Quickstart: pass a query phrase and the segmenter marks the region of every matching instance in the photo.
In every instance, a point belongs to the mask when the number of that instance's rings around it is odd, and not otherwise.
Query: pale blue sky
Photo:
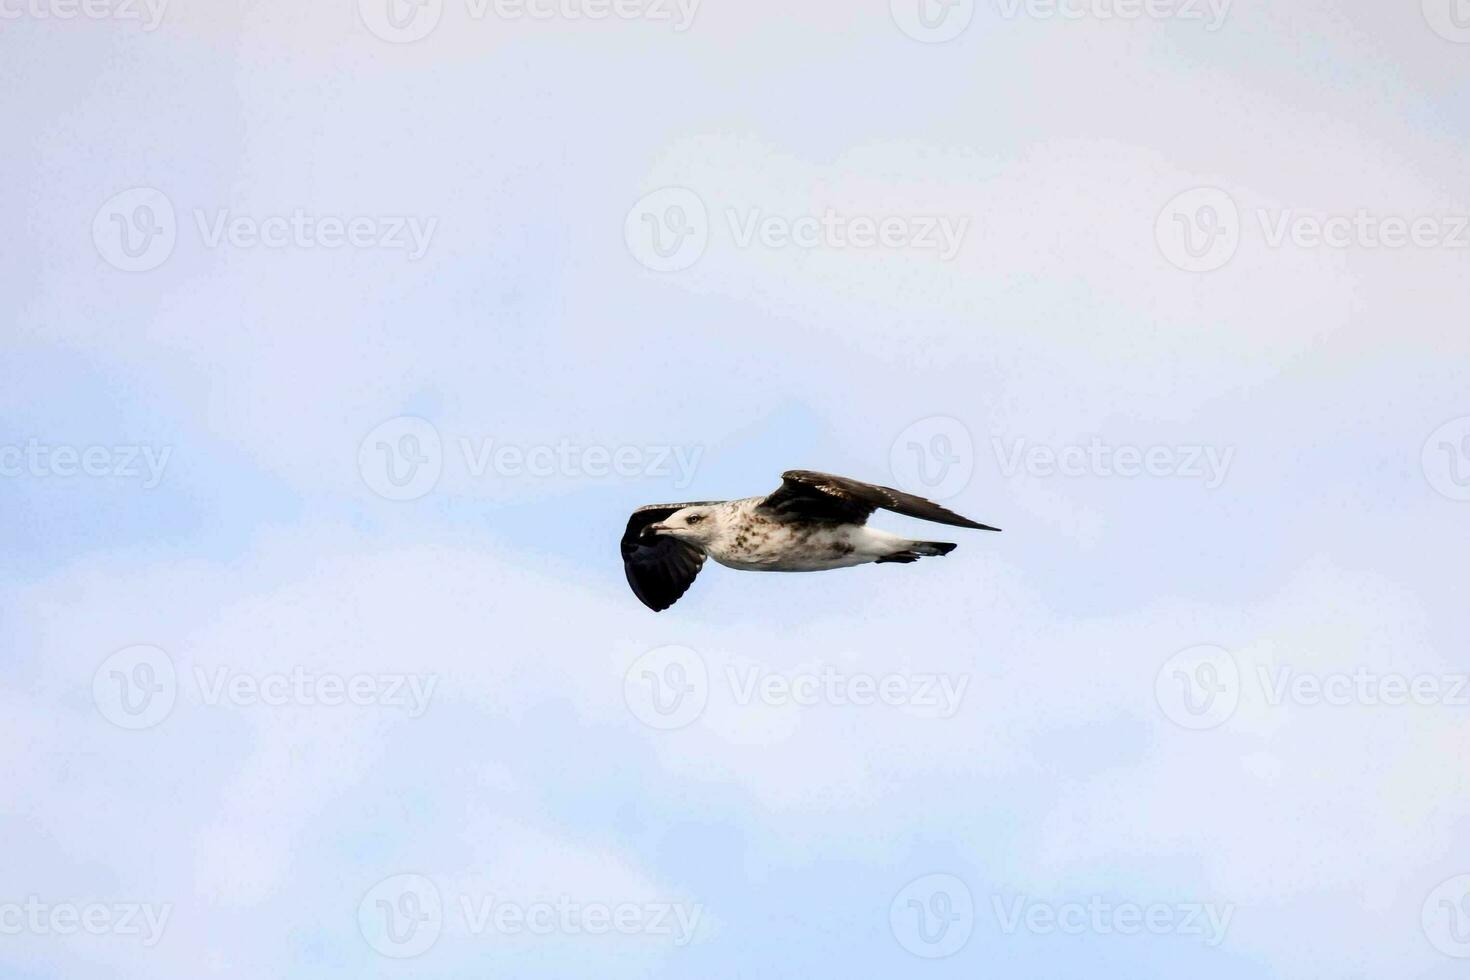
[[[0,933],[0,974],[21,977],[895,977],[1458,977],[1437,887],[1470,869],[1464,706],[1273,703],[1265,675],[1458,677],[1470,670],[1462,625],[1470,463],[1465,245],[1392,249],[1268,244],[1267,223],[1282,216],[1465,216],[1470,45],[1436,33],[1437,3],[1237,0],[1216,32],[1185,18],[1118,20],[980,0],[966,31],[942,44],[908,37],[888,3],[700,3],[687,31],[657,20],[476,19],[456,0],[424,39],[394,44],[368,29],[373,2],[170,5],[156,31],[126,17],[41,19],[62,0],[30,0],[0,24],[7,165],[0,199],[0,448],[169,449],[161,481],[12,470],[0,478],[0,727],[1,933],[14,904],[145,903],[172,910],[162,938]],[[763,494],[792,466],[900,484],[901,432],[957,419],[974,473],[946,503],[1005,534],[958,533],[947,559],[807,576],[758,576],[709,566],[675,608],[654,616],[628,592],[615,548],[629,510],[643,503]],[[457,902],[663,902],[701,909],[694,937],[469,934]],[[888,706],[740,704],[726,679],[747,668],[788,677],[823,670],[967,679],[953,717]],[[961,250],[741,247],[729,215],[790,220],[831,210],[849,216],[967,219]],[[396,248],[211,247],[205,228],[225,211],[253,222],[294,214],[435,222],[422,259]],[[436,677],[421,717],[391,706],[211,703],[200,677],[308,674]],[[698,456],[691,478],[473,473],[458,440],[518,446],[676,447]],[[1005,931],[996,910],[1021,899],[1055,909],[1092,900],[1231,910],[1223,937]],[[1110,447],[1231,453],[1221,479],[1007,471],[1011,446],[1062,451],[1097,440]],[[450,910],[434,945],[412,960],[380,956],[357,916],[373,886],[403,873],[425,876]],[[437,487],[408,502],[382,499],[358,463],[364,436],[401,415],[429,420],[445,447]],[[908,882],[933,873],[963,880],[977,907],[970,939],[947,959],[916,958],[889,919]],[[623,231],[631,209],[662,188],[690,188],[707,210],[709,246],[689,269],[651,272]],[[671,644],[695,651],[712,678],[705,712],[674,732],[646,726],[624,692],[645,654]],[[1220,646],[1239,666],[1238,707],[1208,731],[1178,725],[1154,688],[1178,651]],[[1213,272],[1183,272],[1155,224],[1179,193],[1203,186],[1239,208],[1239,250]],[[116,726],[92,688],[118,650],[161,649],[179,676],[173,711],[143,731]],[[176,245],[155,269],[127,272],[107,239],[109,201],[135,187],[161,191],[175,210]]]

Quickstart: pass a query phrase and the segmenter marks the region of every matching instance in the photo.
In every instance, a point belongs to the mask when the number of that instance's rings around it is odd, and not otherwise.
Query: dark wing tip
[[[704,563],[704,554],[698,549],[663,536],[653,540],[643,540],[641,533],[643,528],[691,504],[661,504],[640,507],[631,515],[620,544],[627,582],[637,598],[649,609],[660,612],[670,607],[686,593]]]
[[[649,609],[657,613],[664,611],[672,606],[678,599],[665,601],[661,604],[640,593],[635,589],[635,596]]]
[[[625,573],[629,586],[639,601],[654,612],[661,612],[672,606],[685,594],[700,570],[703,560],[684,551],[652,551],[625,561]]]
[[[1000,532],[1002,529],[973,521],[937,505],[930,505],[935,509],[928,513],[914,513],[908,510],[899,510],[895,508],[889,508],[895,512],[953,526],[984,531]]]
[[[866,507],[867,512],[877,508],[928,521],[972,529],[998,532],[1002,529],[971,520],[935,502],[895,488],[860,481],[817,471],[795,469],[786,471],[782,476],[783,480],[815,491],[830,498],[846,500]],[[786,490],[784,484],[778,495]]]

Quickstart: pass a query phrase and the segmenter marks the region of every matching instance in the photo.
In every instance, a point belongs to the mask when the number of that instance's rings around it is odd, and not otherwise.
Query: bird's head
[[[645,527],[642,532],[642,536],[666,535],[701,547],[708,546],[719,536],[720,528],[714,507],[694,506],[680,509],[662,521]]]

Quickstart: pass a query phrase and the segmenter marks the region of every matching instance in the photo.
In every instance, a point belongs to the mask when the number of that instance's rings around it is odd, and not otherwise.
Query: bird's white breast
[[[708,547],[709,555],[717,562],[733,569],[759,571],[818,571],[869,563],[891,552],[902,538],[861,525],[802,524],[762,519],[751,510],[740,509],[731,514],[719,539]]]

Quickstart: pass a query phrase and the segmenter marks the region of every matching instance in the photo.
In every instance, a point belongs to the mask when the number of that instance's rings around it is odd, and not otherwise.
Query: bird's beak
[[[660,523],[656,523],[644,527],[641,532],[641,536],[646,538],[654,536],[656,534],[670,529],[665,525]]]

